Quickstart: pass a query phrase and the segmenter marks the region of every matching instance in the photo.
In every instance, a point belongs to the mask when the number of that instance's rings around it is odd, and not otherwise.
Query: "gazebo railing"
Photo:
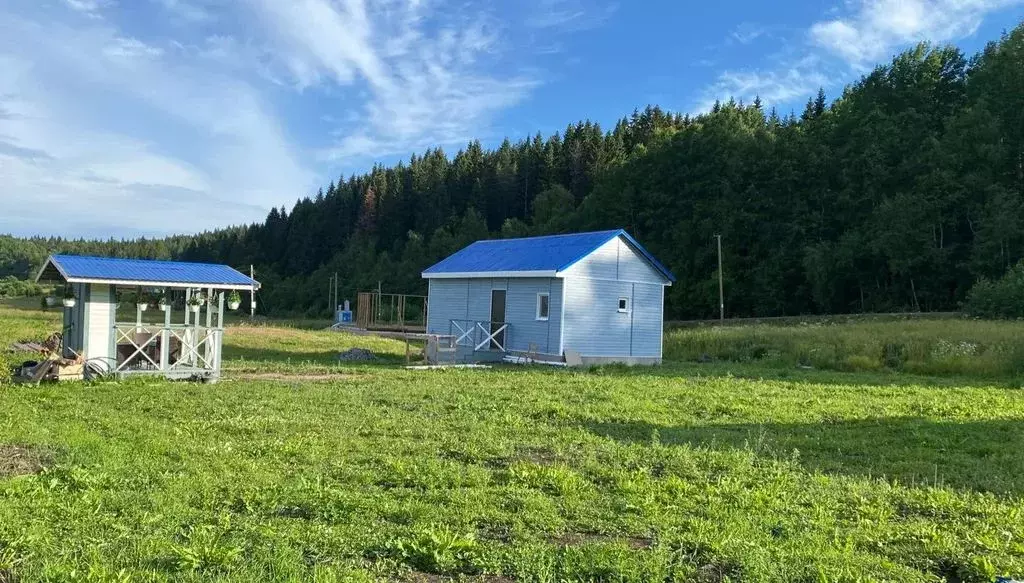
[[[214,372],[220,369],[220,350],[223,333],[223,328],[178,324],[167,325],[119,322],[114,324],[114,335],[116,362],[113,373],[161,372]]]

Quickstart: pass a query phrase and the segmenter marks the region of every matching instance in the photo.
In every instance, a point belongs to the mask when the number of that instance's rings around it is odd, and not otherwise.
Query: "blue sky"
[[[184,233],[261,220],[272,205],[288,205],[339,175],[365,171],[376,161],[390,163],[437,144],[452,152],[476,137],[489,146],[540,131],[547,135],[585,117],[609,127],[620,117],[649,103],[682,112],[702,112],[717,98],[760,98],[783,111],[799,110],[820,85],[833,97],[842,87],[899,50],[923,39],[954,43],[972,53],[1024,18],[1024,0],[807,0],[708,2],[657,0],[519,0],[503,2],[419,0],[4,0],[0,6],[0,234],[114,237]]]

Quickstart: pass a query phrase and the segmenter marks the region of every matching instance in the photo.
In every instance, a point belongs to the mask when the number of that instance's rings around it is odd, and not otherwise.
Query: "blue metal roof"
[[[482,240],[470,245],[423,271],[424,276],[444,274],[477,274],[527,272],[557,272],[568,268],[614,238],[621,235],[660,272],[671,282],[675,281],[674,275],[623,229],[604,231],[512,239]]]
[[[69,280],[105,280],[121,282],[134,282],[169,283],[196,285],[259,286],[259,283],[231,267],[224,265],[167,261],[67,255],[52,255],[40,275],[45,274],[51,263],[55,267],[62,277]]]

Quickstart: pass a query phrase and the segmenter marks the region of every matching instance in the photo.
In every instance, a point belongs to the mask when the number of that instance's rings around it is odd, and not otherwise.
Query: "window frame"
[[[620,313],[630,313],[630,298],[627,296],[619,296],[617,306],[617,311]],[[626,307],[622,307],[624,302]]]
[[[550,292],[539,292],[535,295],[537,296],[535,310],[535,317],[536,321],[549,321],[550,317]],[[542,316],[541,313],[541,297],[547,298],[546,309],[546,314]]]

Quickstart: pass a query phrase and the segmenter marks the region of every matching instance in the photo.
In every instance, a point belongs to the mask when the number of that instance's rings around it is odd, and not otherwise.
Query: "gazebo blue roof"
[[[475,242],[423,271],[423,277],[485,277],[497,274],[525,276],[552,276],[568,268],[593,252],[612,239],[621,236],[671,282],[676,281],[673,274],[623,229],[603,231],[510,239],[484,240]]]
[[[170,261],[67,255],[54,255],[49,257],[37,279],[61,279],[71,283],[110,283],[126,285],[159,285],[234,288],[258,288],[260,284],[232,267],[225,265]]]

